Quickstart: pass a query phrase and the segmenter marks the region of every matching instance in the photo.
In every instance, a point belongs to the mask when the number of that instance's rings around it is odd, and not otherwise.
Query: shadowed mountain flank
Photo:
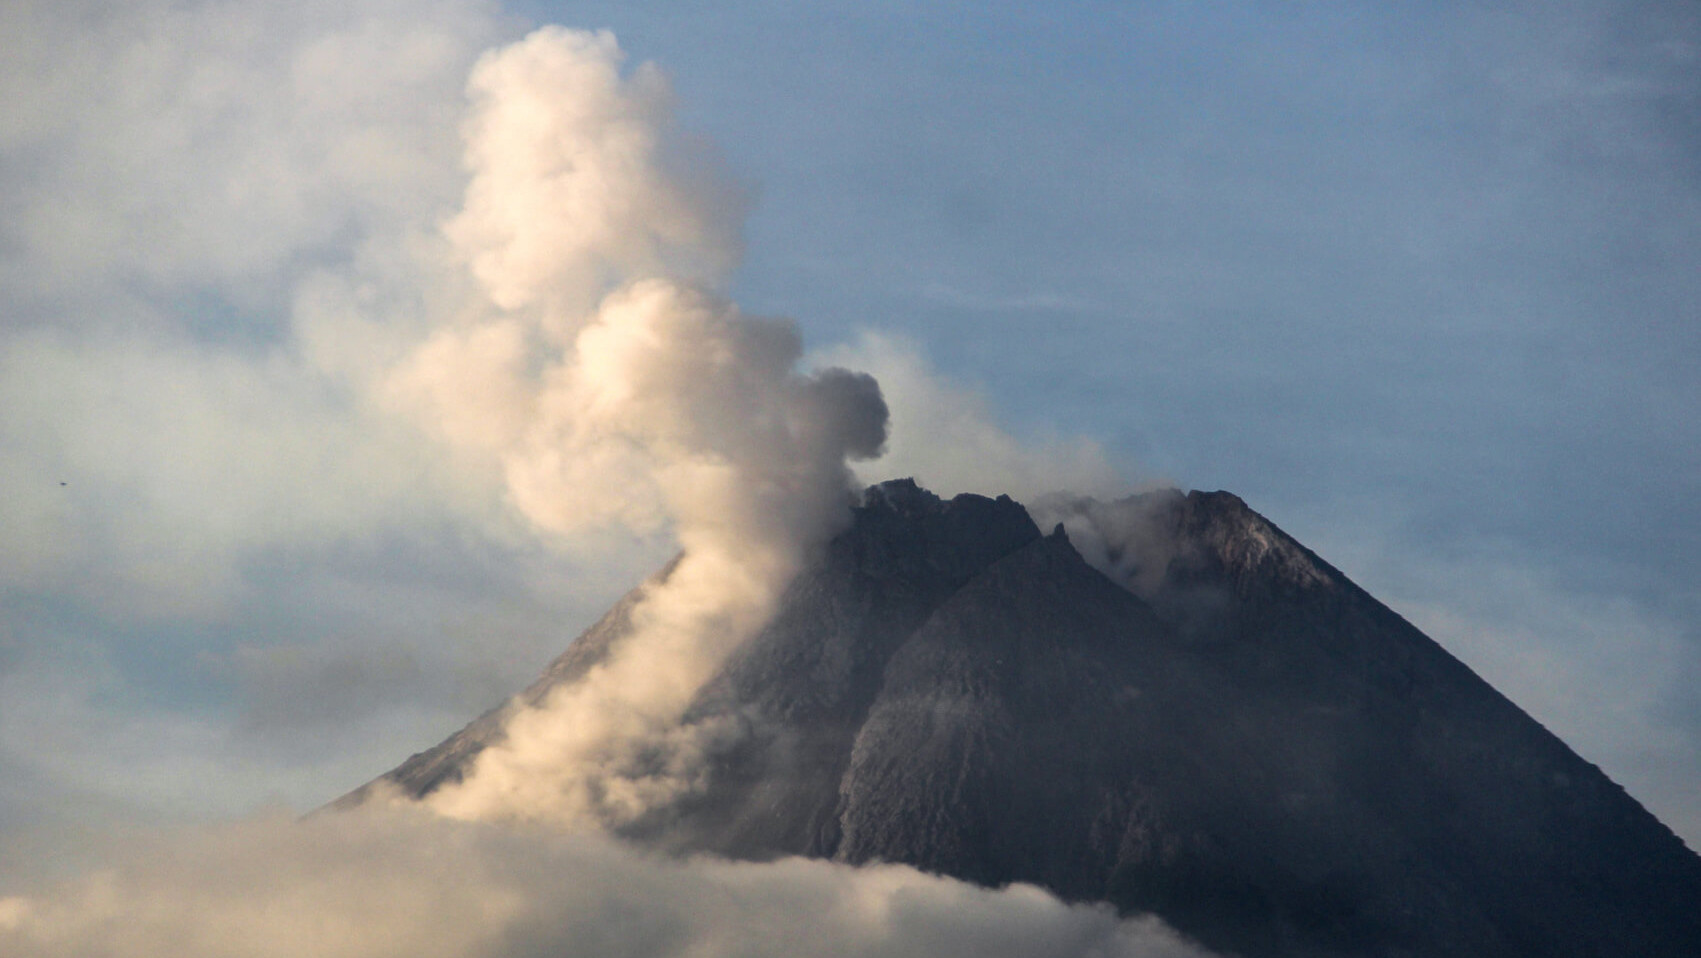
[[[1071,900],[1105,900],[1128,912],[1152,912],[1207,946],[1248,956],[1399,955],[1701,955],[1701,860],[1621,789],[1432,641],[1229,493],[1154,492],[1113,503],[1074,502],[1064,523],[1044,535],[1020,503],[965,495],[945,502],[905,480],[873,487],[823,557],[790,585],[773,619],[698,694],[685,721],[735,724],[703,789],[627,827],[628,838],[659,848],[760,859],[796,854],[850,862],[895,861],[987,885],[1031,881]],[[619,642],[640,588],[577,640],[527,692],[383,777],[415,798],[461,776],[511,714],[580,676]]]

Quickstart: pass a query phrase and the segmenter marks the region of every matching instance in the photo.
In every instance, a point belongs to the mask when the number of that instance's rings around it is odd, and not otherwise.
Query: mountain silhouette
[[[1163,491],[1109,503],[1052,504],[1097,550],[1090,565],[1060,523],[1047,535],[1016,501],[965,495],[945,501],[903,479],[873,487],[822,559],[793,580],[769,625],[736,652],[697,695],[685,721],[734,721],[744,731],[716,758],[707,787],[624,828],[627,838],[657,848],[761,860],[796,854],[854,863],[893,861],[987,885],[1033,882],[1069,900],[1110,902],[1125,913],[1152,912],[1209,948],[1247,956],[1701,956],[1701,859],[1619,787],[1434,642],[1229,493]],[[641,586],[570,645],[531,688],[380,779],[416,798],[462,777],[480,750],[501,739],[506,718],[583,675],[625,635]],[[370,784],[336,803],[358,805]]]

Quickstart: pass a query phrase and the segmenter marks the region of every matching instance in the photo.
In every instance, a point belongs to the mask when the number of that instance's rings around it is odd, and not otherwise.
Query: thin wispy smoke
[[[447,234],[488,296],[489,309],[434,334],[395,373],[387,386],[394,400],[414,403],[447,441],[500,460],[512,504],[540,528],[563,536],[615,524],[642,532],[671,529],[684,555],[667,579],[654,583],[633,615],[634,629],[607,663],[510,722],[505,743],[486,751],[466,780],[431,797],[431,806],[450,816],[605,824],[627,820],[692,788],[701,771],[704,743],[716,730],[677,727],[692,696],[728,652],[762,625],[779,591],[809,554],[848,520],[854,485],[846,461],[880,454],[888,412],[872,377],[835,368],[800,373],[801,341],[791,321],[746,316],[714,288],[737,260],[738,192],[704,166],[682,166],[663,76],[647,65],[623,77],[620,50],[611,36],[548,28],[482,58],[469,83],[475,106],[467,131],[470,180],[464,207],[446,226]]]
[[[1155,596],[1170,565],[1182,547],[1182,539],[1173,525],[1173,512],[1180,500],[1180,493],[1172,489],[1154,489],[1149,494],[1104,501],[1070,493],[1055,492],[1038,498],[1028,506],[1032,517],[1044,529],[1060,523],[1083,559],[1111,579],[1150,601]]]
[[[884,456],[858,469],[861,478],[870,483],[894,477],[910,477],[937,494],[947,496],[967,492],[989,495],[1008,494],[1024,503],[1061,489],[1082,495],[1111,497],[1127,490],[1126,468],[1097,442],[1083,436],[1047,435],[1019,437],[1001,425],[986,397],[945,378],[929,364],[919,346],[899,335],[865,330],[854,342],[830,347],[812,357],[817,363],[866,370],[876,378],[892,410],[891,436]]]

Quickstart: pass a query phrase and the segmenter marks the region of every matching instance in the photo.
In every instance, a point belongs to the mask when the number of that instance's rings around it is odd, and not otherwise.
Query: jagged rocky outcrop
[[[699,695],[686,720],[734,717],[746,732],[719,761],[708,789],[631,826],[630,837],[660,847],[759,859],[798,854],[851,862],[896,861],[986,884],[1031,881],[1070,899],[1108,901],[1129,912],[1152,911],[1209,947],[1244,955],[1696,956],[1701,948],[1701,859],[1617,786],[1424,635],[1230,494],[1155,492],[1113,504],[1078,503],[1064,510],[1080,536],[1105,536],[1089,566],[1061,525],[1044,534],[1021,504],[969,495],[943,501],[904,480],[875,487],[821,562],[794,581],[772,623],[733,656]],[[506,715],[580,675],[620,640],[636,591],[576,641],[527,692],[383,777],[416,797],[462,775],[477,752],[500,737]]]

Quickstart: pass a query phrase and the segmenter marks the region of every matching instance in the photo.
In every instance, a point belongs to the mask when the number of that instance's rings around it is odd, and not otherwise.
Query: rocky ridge
[[[849,862],[896,861],[988,885],[1031,881],[1070,899],[1110,901],[1126,912],[1152,912],[1211,948],[1246,955],[1701,955],[1701,859],[1617,786],[1427,637],[1230,494],[1169,491],[1064,509],[1078,537],[1102,537],[1099,569],[1087,563],[1061,524],[1046,535],[1020,503],[972,495],[943,501],[905,480],[874,486],[820,562],[793,581],[770,625],[731,657],[695,700],[686,721],[735,720],[744,732],[718,760],[708,789],[629,826],[628,837],[659,848],[760,859],[797,854]],[[459,777],[477,752],[500,738],[506,716],[580,676],[619,641],[641,586],[571,645],[526,692],[381,779],[418,798]]]

